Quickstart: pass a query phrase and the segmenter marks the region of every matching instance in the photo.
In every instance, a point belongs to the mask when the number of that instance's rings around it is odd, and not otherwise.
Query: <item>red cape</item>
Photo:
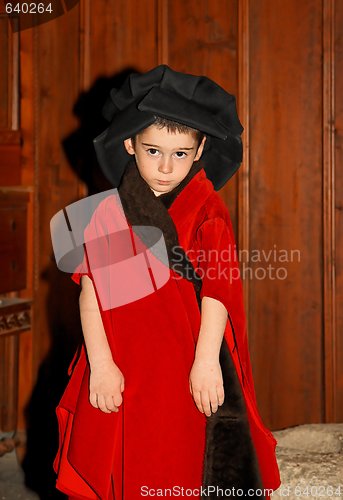
[[[194,359],[194,350],[200,326],[200,313],[192,283],[185,278],[169,280],[152,294],[124,305],[104,310],[96,287],[98,302],[104,326],[114,359],[124,374],[125,380],[124,401],[118,413],[106,414],[91,406],[88,399],[89,367],[84,346],[70,368],[70,381],[57,408],[60,436],[59,449],[54,462],[54,469],[58,474],[57,487],[65,493],[83,498],[110,500],[114,496],[131,500],[142,498],[137,489],[143,485],[153,488],[170,487],[183,484],[192,489],[200,486],[205,442],[206,417],[196,408],[188,387],[188,375]],[[258,411],[249,353],[242,288],[235,248],[235,240],[228,210],[202,169],[190,181],[176,198],[168,211],[176,227],[180,244],[191,260],[205,252],[207,261],[192,261],[203,279],[201,297],[208,296],[221,301],[228,311],[229,319],[224,333],[241,387],[246,407],[252,441],[255,449],[264,488],[277,489],[281,483],[275,452],[277,441],[263,423]],[[118,218],[122,218],[114,196],[110,196],[99,204],[85,232],[85,240],[108,235],[118,230]],[[82,274],[87,274],[94,280],[93,274],[80,266],[71,278],[78,284]],[[171,270],[171,279],[177,275]]]

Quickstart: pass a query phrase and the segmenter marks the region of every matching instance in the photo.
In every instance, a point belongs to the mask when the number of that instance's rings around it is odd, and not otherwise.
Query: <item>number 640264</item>
[[[35,2],[20,2],[14,3],[10,2],[6,2],[5,7],[7,14],[41,14],[47,12],[52,13],[53,11],[51,2],[46,5],[42,2],[37,3]]]

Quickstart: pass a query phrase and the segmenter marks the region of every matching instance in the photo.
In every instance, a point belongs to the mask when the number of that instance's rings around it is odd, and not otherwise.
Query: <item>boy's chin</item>
[[[151,190],[152,190],[155,195],[156,196],[160,196],[162,194],[169,192],[174,188],[170,187],[169,187],[165,189],[156,188],[156,186],[152,187],[153,186],[149,186]]]

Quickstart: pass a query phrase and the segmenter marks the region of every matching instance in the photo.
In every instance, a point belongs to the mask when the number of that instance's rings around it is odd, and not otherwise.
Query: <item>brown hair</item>
[[[160,129],[167,128],[168,132],[174,132],[193,134],[198,142],[198,148],[202,140],[205,135],[204,133],[198,130],[188,126],[171,120],[160,116],[155,116],[155,120],[152,125],[156,125]],[[136,135],[131,138],[134,146],[135,146]]]

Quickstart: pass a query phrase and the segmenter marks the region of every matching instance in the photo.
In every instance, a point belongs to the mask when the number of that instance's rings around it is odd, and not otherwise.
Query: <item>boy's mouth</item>
[[[161,180],[157,179],[157,181],[159,184],[166,185],[170,184],[171,181]]]

